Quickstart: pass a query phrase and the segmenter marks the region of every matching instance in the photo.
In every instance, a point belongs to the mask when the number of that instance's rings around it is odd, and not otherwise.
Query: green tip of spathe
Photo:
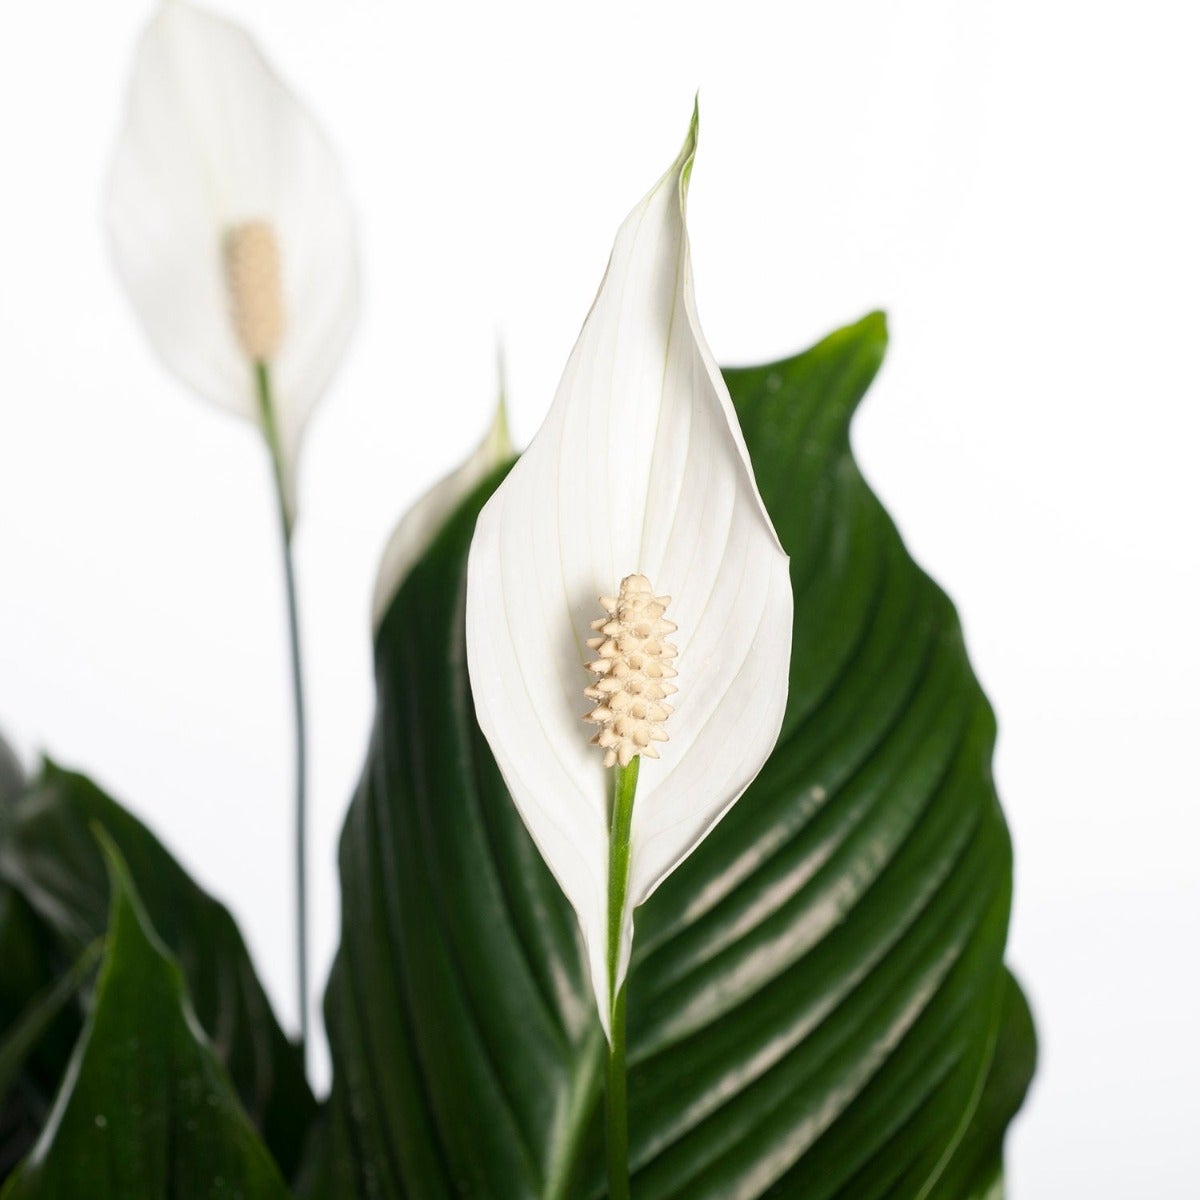
[[[685,202],[698,144],[699,124],[699,93],[697,92],[694,99],[693,110],[684,144],[676,161],[676,166],[680,174],[680,202]]]

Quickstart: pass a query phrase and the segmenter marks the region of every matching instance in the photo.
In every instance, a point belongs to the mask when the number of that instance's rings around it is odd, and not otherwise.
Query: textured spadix
[[[671,598],[656,596],[646,577],[634,574],[623,579],[617,596],[598,599],[605,615],[590,624],[596,635],[586,642],[596,657],[586,668],[598,678],[583,692],[595,705],[584,718],[600,727],[591,742],[603,750],[605,767],[627,767],[634,757],[660,758],[655,742],[670,740],[663,726],[673,710],[665,698],[678,690],[670,681],[678,674],[670,664],[677,650],[667,639],[677,627],[664,617]]]
[[[470,675],[479,721],[526,825],[580,919],[601,1017],[607,1025],[605,938],[610,774],[589,738],[581,666],[596,657],[586,644],[601,596],[614,597],[623,577],[639,572],[670,600],[679,688],[660,760],[643,759],[632,821],[632,853],[618,978],[628,970],[634,910],[695,847],[754,779],[776,740],[786,700],[792,605],[787,561],[762,505],[726,387],[704,341],[696,316],[684,207],[697,134],[695,120],[679,158],[620,227],[606,274],[542,428],[480,515],[469,558],[466,627]]]
[[[238,27],[179,0],[166,0],[147,26],[136,55],[124,123],[112,165],[107,202],[107,222],[118,271],[151,340],[166,364],[202,396],[256,422],[260,419],[252,363],[248,361],[245,317],[229,287],[229,252],[239,230],[258,232],[252,241],[243,240],[243,263],[255,271],[266,253],[277,253],[280,293],[270,338],[251,340],[269,350],[273,399],[282,447],[288,503],[294,514],[295,467],[305,423],[335,370],[355,324],[358,302],[356,239],[353,217],[337,160],[314,120],[266,63],[251,38]]]

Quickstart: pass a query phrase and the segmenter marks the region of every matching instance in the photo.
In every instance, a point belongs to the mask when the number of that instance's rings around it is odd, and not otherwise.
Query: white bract
[[[257,357],[268,363],[288,507],[294,516],[296,461],[305,424],[341,358],[357,319],[358,269],[354,217],[335,155],[311,116],[266,63],[254,42],[241,28],[180,0],[166,0],[146,27],[137,52],[107,197],[107,223],[118,271],[151,340],[166,364],[202,396],[255,422],[261,420],[253,365]]]
[[[436,483],[408,510],[395,529],[382,555],[373,598],[373,628],[377,631],[393,599],[412,568],[432,543],[445,523],[462,502],[490,473],[512,457],[513,450],[508,429],[504,401],[497,406],[491,427],[477,447],[459,467]]]
[[[601,624],[621,619],[618,591],[625,580],[630,619],[648,640],[669,633],[671,642],[657,658],[677,671],[670,720],[624,727],[662,757],[642,756],[631,833],[631,862],[615,986],[628,971],[635,908],[692,852],[754,779],[775,743],[784,713],[791,641],[792,602],[787,560],[762,504],[726,386],[701,333],[696,313],[684,208],[697,131],[695,120],[679,158],[620,227],[606,274],[542,428],[479,516],[469,558],[466,627],[469,669],[479,720],[526,826],[579,917],[602,1021],[609,1023],[606,937],[611,773],[603,766],[608,750],[622,757],[622,738],[589,746],[596,729],[580,720],[596,706],[597,675],[604,676]],[[655,597],[670,597],[669,622],[650,628],[663,614]]]

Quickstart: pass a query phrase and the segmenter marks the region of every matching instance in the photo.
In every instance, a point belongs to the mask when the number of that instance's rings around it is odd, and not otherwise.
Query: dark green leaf
[[[18,1168],[3,1193],[4,1200],[85,1196],[92,1200],[175,1200],[249,1197],[284,1200],[288,1194],[277,1168],[243,1112],[227,1074],[201,1033],[189,1006],[182,971],[157,940],[115,845],[105,842],[112,879],[112,900],[106,956],[94,1003],[51,1118],[29,1159]]]
[[[49,1110],[54,1091],[67,1062],[81,1023],[77,996],[62,994],[62,980],[69,976],[69,957],[63,954],[52,935],[22,897],[5,883],[0,883],[0,1064],[0,1102],[0,1184],[31,1147]],[[4,837],[14,804],[27,786],[23,771],[7,743],[0,737],[0,842]],[[48,998],[62,1001],[53,1014],[39,1001]],[[19,1060],[14,1070],[13,1057]]]
[[[63,953],[50,932],[19,893],[0,883],[0,964],[0,1040],[4,1037],[38,995],[51,987],[69,968],[71,956]],[[65,1019],[59,1027],[59,1034],[41,1060],[49,1072],[51,1091],[77,1037],[81,1016],[77,1008],[74,1018]],[[6,1090],[0,1086],[0,1097]]]
[[[714,832],[639,912],[629,996],[631,1161],[637,1200],[734,1200],[777,1195],[817,1200],[931,1196],[971,1138],[997,1151],[1004,1118],[980,1109],[1011,990],[1002,966],[1011,881],[1010,847],[990,776],[994,721],[969,667],[953,606],[909,558],[893,525],[860,476],[849,449],[849,420],[882,360],[887,332],[876,314],[790,361],[727,374],[765,502],[791,560],[796,612],[789,704],[778,746],[759,778]],[[474,719],[463,645],[464,563],[476,515],[497,479],[462,506],[400,590],[377,636],[377,713],[367,764],[342,837],[343,939],[326,1002],[336,1070],[332,1110],[344,1147],[331,1166],[339,1195],[545,1197],[603,1194],[598,1108],[602,1047],[574,918],[526,834]]]
[[[932,1200],[996,1200],[1003,1195],[1003,1143],[1005,1130],[1021,1105],[1036,1067],[1036,1037],[1031,1013],[1018,985],[1011,975],[1006,978],[1001,1022],[997,1044],[983,1092],[970,1124],[950,1163],[930,1196]]]
[[[121,851],[157,931],[181,965],[199,1021],[230,1072],[244,1106],[287,1175],[294,1171],[316,1105],[304,1077],[302,1055],[280,1030],[231,914],[197,885],[143,825],[83,777],[47,763],[41,778],[10,809],[6,832],[0,840],[0,879],[14,888],[53,932],[68,963],[106,929],[109,895],[107,871],[90,826],[101,825]]]
[[[15,754],[4,739],[0,737],[0,807],[11,804],[24,788],[25,783],[23,771]]]
[[[78,1007],[59,1012],[51,1027],[30,1050],[12,1082],[0,1081],[0,1184],[18,1162],[28,1152],[48,1112],[54,1089],[66,1064],[81,1022]],[[0,1044],[25,1014],[40,992],[52,987],[64,964],[58,963],[59,956],[47,931],[22,897],[0,882]]]
[[[5,1095],[17,1079],[34,1049],[46,1035],[58,1017],[89,977],[100,956],[101,945],[99,941],[87,948],[70,970],[37,994],[17,1019],[6,1026],[0,1041],[0,1095]]]
[[[60,1049],[65,1030],[78,1024],[64,1019],[73,1014],[80,992],[94,972],[101,947],[99,941],[90,946],[71,968],[37,992],[15,1020],[6,1020],[0,1027],[0,1184],[29,1151],[49,1111],[53,1091],[67,1061]],[[55,1064],[48,1070],[46,1061]]]

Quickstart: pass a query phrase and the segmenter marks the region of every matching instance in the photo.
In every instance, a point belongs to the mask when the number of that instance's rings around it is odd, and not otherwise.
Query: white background
[[[308,437],[298,549],[314,744],[315,1003],[336,938],[335,840],[362,756],[372,705],[368,610],[378,551],[407,503],[464,454],[489,419],[496,335],[506,346],[517,439],[534,432],[599,280],[616,225],[676,153],[698,87],[704,116],[690,212],[701,316],[718,360],[735,363],[782,356],[877,305],[890,311],[894,350],[854,430],[859,456],[918,558],[959,602],[975,666],[1000,715],[997,776],[1017,849],[1010,959],[1031,995],[1043,1041],[1040,1076],[1009,1143],[1013,1197],[1181,1197],[1195,1187],[1198,1038],[1197,535],[1200,94],[1195,13],[1187,3],[988,2],[399,4],[377,0],[244,0],[236,9],[339,145],[361,215],[367,302],[357,341]],[[280,576],[265,460],[251,429],[189,397],[157,364],[112,276],[98,210],[133,45],[150,0],[8,7],[0,55],[4,171],[0,205],[0,724],[30,764],[40,749],[93,774],[151,824],[198,878],[234,907],[285,1021],[294,1027],[289,821],[290,731]]]

